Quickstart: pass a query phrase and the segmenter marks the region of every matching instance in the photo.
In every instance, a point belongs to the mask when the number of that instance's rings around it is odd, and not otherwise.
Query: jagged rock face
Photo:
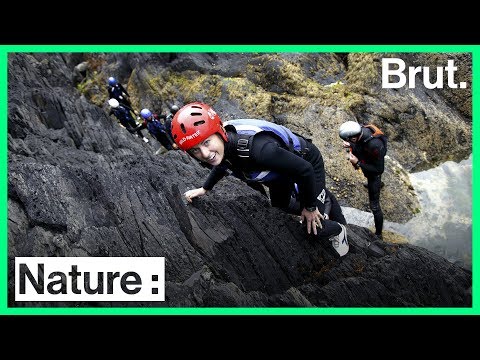
[[[207,196],[187,204],[180,194],[188,189],[201,186],[208,172],[184,153],[172,151],[162,155],[153,155],[156,149],[130,134],[107,116],[106,108],[95,105],[73,87],[72,70],[77,63],[66,54],[11,54],[9,58],[8,178],[9,306],[113,306],[107,303],[16,303],[13,298],[14,288],[13,264],[15,256],[164,256],[166,260],[166,302],[144,304],[122,303],[115,306],[365,306],[471,306],[471,273],[421,248],[409,245],[390,245],[382,242],[366,247],[373,235],[366,229],[349,224],[348,229],[351,251],[346,257],[336,259],[329,243],[306,237],[297,219],[269,206],[267,199],[235,178],[226,178]],[[146,75],[161,63],[172,80],[176,72],[201,71],[224,77],[220,85],[210,78],[210,88],[205,87],[205,93],[218,91],[217,110],[235,116],[252,113],[221,90],[227,80],[260,59],[250,56],[188,54],[175,56],[144,54],[126,55],[110,54],[104,56],[106,70],[122,69],[124,77],[132,69],[129,89],[138,105],[143,97],[154,99],[140,84],[150,79],[150,85],[160,81]],[[319,65],[331,57],[317,55],[310,59],[300,56],[299,69],[309,69],[317,81],[337,79],[342,76],[342,63],[329,74],[322,72]],[[184,91],[182,96],[162,99],[163,104],[184,102],[190,99],[185,83],[178,81],[176,90],[171,86],[169,91]],[[270,74],[276,74],[275,61],[259,56],[272,67]],[[282,119],[281,107],[275,107],[278,117]],[[268,82],[269,75],[262,76],[259,82]],[[283,120],[289,123],[291,114],[287,112]],[[310,109],[320,109],[321,105],[309,105]],[[306,115],[306,124],[312,119]],[[314,129],[310,123],[305,129]]]

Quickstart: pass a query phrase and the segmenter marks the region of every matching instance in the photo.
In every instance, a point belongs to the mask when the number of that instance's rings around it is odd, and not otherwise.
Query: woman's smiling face
[[[203,141],[188,150],[189,153],[197,159],[201,161],[209,164],[214,166],[218,165],[222,162],[224,155],[225,149],[225,145],[224,141],[221,136],[217,132],[207,138]]]

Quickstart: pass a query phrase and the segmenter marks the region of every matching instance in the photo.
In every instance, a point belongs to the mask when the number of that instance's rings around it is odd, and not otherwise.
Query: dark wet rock
[[[18,53],[9,55],[8,182],[8,246],[9,306],[87,306],[234,307],[285,306],[302,307],[367,306],[471,307],[471,273],[424,249],[407,244],[393,245],[380,241],[367,229],[351,225],[347,226],[351,250],[347,256],[338,259],[328,242],[306,237],[297,219],[270,206],[266,198],[235,178],[227,177],[208,195],[187,204],[180,194],[188,189],[200,186],[209,172],[184,153],[177,151],[155,156],[156,148],[129,133],[108,116],[107,108],[97,105],[71,85],[71,72],[80,59],[69,60],[67,55]],[[162,256],[166,258],[166,301],[159,303],[19,303],[13,300],[14,281],[13,266],[15,256],[123,256]],[[173,64],[178,71],[187,71],[192,67],[198,71],[233,76],[243,69],[248,69],[249,57],[239,59],[229,71],[226,65],[232,55],[150,55],[139,54],[130,56],[114,55],[119,60],[109,69],[116,69],[125,77],[134,68],[136,78],[131,80],[134,85],[148,78],[139,74],[140,64],[145,71],[153,69],[158,63]],[[228,111],[233,117],[242,114],[256,115],[238,101],[221,95],[218,99],[219,111]],[[334,112],[331,107],[309,105],[306,119],[313,119],[318,112],[333,114],[338,121],[346,118],[345,112]],[[315,58],[301,60],[300,69],[325,80]],[[292,115],[278,104],[278,120],[290,124]],[[132,93],[139,100],[144,90],[132,87]],[[274,60],[268,59],[272,66],[269,77],[275,74]],[[181,99],[165,97],[162,104]],[[220,69],[207,71],[213,62]],[[345,70],[339,70],[330,80],[334,80]],[[218,79],[209,84],[214,88]]]

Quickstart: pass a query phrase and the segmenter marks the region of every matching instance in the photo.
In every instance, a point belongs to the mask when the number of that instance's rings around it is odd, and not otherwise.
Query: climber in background
[[[387,138],[382,131],[372,124],[365,125],[361,125],[354,121],[347,121],[340,126],[339,131],[339,135],[343,142],[343,147],[352,149],[347,153],[347,160],[357,169],[361,169],[364,175],[367,179],[367,184],[370,208],[374,216],[375,230],[375,235],[382,240],[383,220],[383,213],[380,204],[380,193],[382,185],[381,177],[384,171],[384,160],[387,150]]]
[[[173,142],[173,138],[171,130],[171,125],[174,115],[178,112],[179,108],[177,105],[172,105],[170,109],[170,114],[167,115],[165,121],[165,125],[167,133],[172,141],[174,144],[176,148],[178,148],[174,142]]]
[[[160,116],[151,112],[149,109],[145,108],[141,110],[140,115],[144,120],[143,123],[138,126],[138,129],[148,129],[149,133],[160,142],[163,147],[168,150],[173,150],[177,148],[172,139],[168,136],[166,128],[164,124],[160,120]],[[165,115],[162,116],[165,118]]]
[[[130,96],[127,91],[122,84],[119,83],[116,78],[112,77],[108,77],[108,89],[109,99],[115,99],[120,103],[127,106],[133,111],[135,115],[139,115],[132,109],[131,103],[129,98]]]
[[[118,100],[111,98],[108,102],[111,108],[109,115],[113,114],[126,129],[132,134],[136,133],[144,142],[148,143],[149,141],[142,133],[137,124],[135,120],[131,114],[132,109],[126,106],[119,103]]]

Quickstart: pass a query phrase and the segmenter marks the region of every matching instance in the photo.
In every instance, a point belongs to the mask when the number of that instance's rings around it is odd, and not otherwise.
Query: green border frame
[[[473,114],[472,125],[473,146],[472,204],[477,203],[479,193],[476,189],[478,174],[476,163],[480,139],[478,135],[480,127],[478,98],[479,94],[479,85],[475,78],[480,72],[480,45],[2,45],[0,49],[0,92],[2,101],[0,103],[0,134],[4,134],[0,139],[0,174],[2,181],[0,181],[0,203],[4,204],[0,211],[0,315],[480,315],[480,304],[477,276],[479,269],[478,261],[474,261],[479,250],[476,226],[478,213],[473,206],[472,211],[472,307],[468,308],[344,308],[181,308],[27,308],[11,308],[7,307],[8,279],[8,241],[7,237],[8,205],[7,195],[8,187],[7,125],[8,119],[8,90],[7,86],[8,64],[8,53],[15,52],[258,52],[262,53],[271,52],[440,52],[472,52],[472,97]]]

